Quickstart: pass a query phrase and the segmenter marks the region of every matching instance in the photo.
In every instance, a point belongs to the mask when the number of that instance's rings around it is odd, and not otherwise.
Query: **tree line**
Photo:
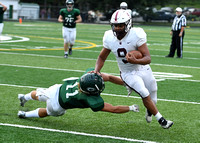
[[[79,9],[84,10],[99,10],[103,12],[113,8],[118,8],[120,4],[123,0],[74,0],[75,4]],[[200,3],[199,0],[190,0],[190,2],[188,2],[188,0],[149,0],[124,0],[128,5],[129,9],[137,9],[147,7],[153,7],[158,5],[162,7],[167,5],[171,4],[179,6],[180,4],[184,4],[191,3],[191,4]],[[65,0],[33,0],[20,0],[20,2],[36,3],[42,6],[46,6],[47,7],[52,6],[56,6],[60,7],[65,6]]]
[[[124,1],[125,2],[128,4],[128,8],[132,10],[133,9],[134,9],[142,15],[144,15],[149,11],[145,11],[145,8],[150,7],[148,8],[157,7],[155,6],[163,7],[169,5],[173,5],[177,6],[184,5],[200,5],[200,0],[189,0],[191,1],[185,0],[74,0],[75,4],[75,7],[80,9],[82,13],[87,13],[89,10],[98,11],[105,13],[112,9],[118,9],[120,5],[120,3]],[[57,18],[55,17],[59,15],[59,10],[62,8],[64,8],[66,4],[65,5],[66,0],[24,0],[20,0],[20,2],[31,3],[36,3],[40,5],[40,9],[43,10],[45,9],[46,11],[50,10],[52,17]]]

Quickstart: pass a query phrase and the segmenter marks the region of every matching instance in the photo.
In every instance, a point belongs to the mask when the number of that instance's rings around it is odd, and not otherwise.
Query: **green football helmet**
[[[94,95],[100,94],[103,90],[104,90],[105,86],[103,78],[99,75],[95,73],[87,73],[85,74],[81,77],[79,82],[80,84],[80,90],[85,93],[87,94]]]
[[[71,10],[73,9],[74,5],[74,1],[72,0],[66,0],[66,7]]]

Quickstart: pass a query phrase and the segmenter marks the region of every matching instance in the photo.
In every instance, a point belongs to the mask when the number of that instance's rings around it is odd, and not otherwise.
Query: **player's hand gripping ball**
[[[127,59],[122,59],[122,60],[125,64],[129,62],[134,64],[135,60],[142,58],[143,56],[141,52],[136,50],[135,50],[128,52],[126,56]]]
[[[131,51],[127,54],[130,54],[128,55],[132,57],[133,56],[137,59],[139,59],[143,57],[141,52],[136,50],[132,50],[134,51]]]

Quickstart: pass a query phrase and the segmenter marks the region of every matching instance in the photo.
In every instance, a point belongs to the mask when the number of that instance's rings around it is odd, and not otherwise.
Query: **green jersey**
[[[63,21],[63,26],[70,28],[75,28],[76,27],[76,23],[74,22],[78,19],[76,17],[80,15],[80,10],[75,8],[72,9],[72,11],[68,11],[67,8],[62,8],[64,9],[61,9],[59,14],[63,17],[64,23]]]
[[[3,23],[3,15],[5,11],[3,11],[3,7],[0,7],[0,23]]]
[[[79,108],[90,108],[94,111],[99,111],[103,109],[104,105],[104,101],[100,95],[87,95],[79,91],[78,86],[78,80],[80,79],[69,78],[69,79],[65,81],[63,85],[60,87],[59,94],[59,104],[60,104],[62,108],[66,109]]]

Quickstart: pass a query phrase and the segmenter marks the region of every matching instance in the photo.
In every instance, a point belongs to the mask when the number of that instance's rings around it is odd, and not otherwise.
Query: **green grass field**
[[[161,129],[154,116],[152,123],[148,124],[145,119],[145,109],[140,98],[137,94],[133,93],[131,97],[127,98],[127,92],[125,88],[111,83],[106,83],[106,87],[102,95],[105,101],[114,105],[127,105],[138,104],[140,107],[140,113],[129,112],[124,114],[114,114],[99,112],[95,113],[88,109],[78,109],[68,110],[65,115],[58,117],[19,119],[17,115],[18,110],[30,111],[40,107],[45,107],[45,103],[33,101],[28,101],[24,107],[20,107],[16,94],[29,92],[37,87],[42,87],[46,88],[57,83],[62,83],[62,80],[69,77],[77,77],[82,75],[87,68],[95,66],[96,60],[102,48],[102,38],[105,31],[111,28],[109,25],[83,24],[77,24],[77,38],[76,43],[73,49],[73,54],[68,59],[64,59],[62,32],[60,23],[42,22],[24,22],[20,24],[17,22],[5,22],[2,40],[0,44],[0,135],[0,142],[58,142],[81,143],[88,143],[92,142],[99,143],[123,143],[131,141],[136,142],[162,142],[166,143],[171,142],[200,142],[200,76],[200,29],[191,27],[186,29],[186,34],[184,40],[184,46],[183,59],[171,58],[165,58],[169,51],[169,47],[171,42],[170,31],[170,27],[158,26],[150,26],[136,25],[136,27],[141,27],[147,32],[148,44],[152,60],[151,66],[155,76],[158,81],[158,101],[157,106],[161,114],[167,119],[174,121],[174,125],[168,130]],[[114,56],[111,54],[108,58],[101,72],[104,72],[119,75],[119,71]]]

